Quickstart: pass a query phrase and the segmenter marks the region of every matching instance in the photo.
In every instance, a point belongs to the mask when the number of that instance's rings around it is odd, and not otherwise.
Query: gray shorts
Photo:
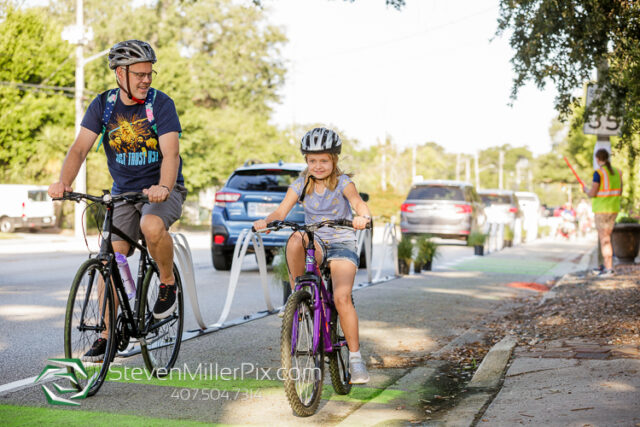
[[[114,205],[113,225],[122,231],[134,241],[138,241],[141,237],[140,226],[140,217],[150,214],[158,216],[162,219],[167,230],[173,223],[179,219],[182,213],[182,206],[186,200],[187,192],[186,188],[182,185],[176,184],[172,190],[168,199],[160,203],[139,203],[133,204],[125,202],[119,202]],[[112,236],[112,241],[120,241],[125,240],[114,234]]]

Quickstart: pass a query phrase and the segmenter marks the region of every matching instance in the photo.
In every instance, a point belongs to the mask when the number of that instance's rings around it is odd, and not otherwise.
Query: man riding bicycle
[[[137,40],[127,40],[114,45],[108,54],[109,68],[114,71],[118,88],[106,91],[96,97],[89,106],[81,123],[81,128],[64,161],[59,180],[50,185],[48,192],[52,198],[61,198],[64,193],[73,191],[71,185],[99,134],[103,134],[100,144],[104,146],[109,170],[113,180],[112,193],[141,192],[147,195],[150,203],[130,204],[122,201],[115,205],[113,225],[137,241],[143,233],[151,255],[158,265],[161,284],[153,312],[154,317],[158,319],[167,318],[177,307],[173,265],[173,241],[167,229],[180,217],[187,192],[182,174],[182,160],[179,154],[179,136],[181,128],[173,100],[165,94],[150,87],[156,71],[151,68],[157,62],[155,52],[148,43]],[[106,337],[100,337],[85,356],[90,359],[97,359],[104,355],[106,346]],[[134,249],[118,236],[112,235],[114,251],[130,256]]]

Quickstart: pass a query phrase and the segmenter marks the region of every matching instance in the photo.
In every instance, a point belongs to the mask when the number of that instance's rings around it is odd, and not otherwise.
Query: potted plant
[[[467,246],[474,246],[474,254],[477,255],[483,256],[484,252],[484,243],[486,239],[486,234],[476,230],[474,230],[469,234],[467,242]]]
[[[285,253],[285,248],[284,246],[279,249],[277,254],[274,258],[272,266],[273,269],[274,279],[282,289],[283,295],[283,304],[286,304],[286,302],[291,293],[291,289],[288,270]]]
[[[438,244],[433,241],[430,237],[421,237],[417,242],[417,254],[415,260],[414,267],[414,271],[417,272],[424,270],[430,271],[432,266],[432,261],[439,255],[438,248]],[[421,267],[420,269],[416,266],[418,265]]]
[[[412,261],[413,244],[409,238],[403,237],[398,243],[397,247],[398,259],[398,270],[400,275],[405,275],[409,274],[409,268]]]
[[[611,235],[611,241],[614,255],[622,262],[633,262],[637,255],[640,247],[640,225],[637,219],[632,217],[627,214],[621,214],[617,219]]]
[[[514,233],[514,232],[510,225],[506,224],[505,224],[504,228],[503,239],[504,243],[504,247],[511,247],[513,243]]]

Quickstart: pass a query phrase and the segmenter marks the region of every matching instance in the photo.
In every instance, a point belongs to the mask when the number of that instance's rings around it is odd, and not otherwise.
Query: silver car
[[[478,190],[479,197],[480,196],[485,207],[485,211],[488,221],[492,223],[505,224],[510,226],[512,230],[515,230],[515,223],[516,219],[522,218],[523,214],[520,208],[517,197],[514,191],[509,190],[489,189]]]
[[[453,238],[466,240],[471,230],[480,229],[484,226],[485,220],[484,208],[479,197],[471,184],[459,181],[441,180],[432,180],[415,183],[411,188],[405,201],[401,206],[401,232],[403,236],[427,234],[445,238]]]

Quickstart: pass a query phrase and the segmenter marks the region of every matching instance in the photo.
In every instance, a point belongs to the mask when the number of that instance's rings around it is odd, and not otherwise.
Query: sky
[[[263,0],[269,21],[283,29],[290,42],[282,50],[288,70],[280,104],[275,106],[273,122],[281,127],[319,122],[339,129],[348,137],[358,139],[365,146],[373,145],[388,135],[397,146],[405,147],[434,142],[446,148],[447,152],[473,153],[484,148],[506,144],[516,147],[527,146],[535,155],[551,151],[549,128],[556,113],[553,107],[555,88],[549,84],[542,92],[532,84],[522,87],[513,106],[509,106],[514,73],[509,62],[513,54],[506,35],[494,38],[498,16],[498,0],[406,0],[407,5],[400,11],[386,6],[384,0],[357,0],[353,3],[341,0]]]

